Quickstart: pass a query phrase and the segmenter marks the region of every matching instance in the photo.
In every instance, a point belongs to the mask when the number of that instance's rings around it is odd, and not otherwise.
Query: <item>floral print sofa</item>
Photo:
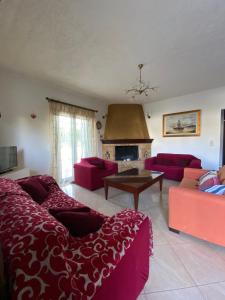
[[[104,222],[100,230],[80,238],[73,237],[65,227],[49,214],[48,209],[55,207],[79,207],[83,205],[67,195],[60,189],[52,177],[46,175],[37,177],[48,187],[48,195],[45,201],[39,206],[14,180],[0,178],[0,243],[3,253],[6,279],[8,284],[7,290],[8,294],[7,299],[39,299],[43,300],[84,299],[106,299],[110,300],[135,299],[143,288],[149,273],[149,257],[152,252],[152,238],[151,223],[149,218],[140,213],[127,209],[111,217],[105,216]]]

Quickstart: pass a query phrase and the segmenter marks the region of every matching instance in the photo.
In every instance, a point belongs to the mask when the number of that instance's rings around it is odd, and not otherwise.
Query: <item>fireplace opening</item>
[[[138,146],[115,146],[115,160],[118,161],[130,161],[138,160]]]

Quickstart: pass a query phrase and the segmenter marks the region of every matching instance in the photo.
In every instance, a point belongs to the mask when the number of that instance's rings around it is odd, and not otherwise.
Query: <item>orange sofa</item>
[[[179,186],[172,186],[169,190],[169,230],[179,233],[179,231],[186,233],[207,241],[223,246],[225,246],[225,195],[216,195],[201,191],[198,188],[198,178],[208,170],[198,169],[184,168],[184,177]],[[225,182],[221,183],[225,185]]]

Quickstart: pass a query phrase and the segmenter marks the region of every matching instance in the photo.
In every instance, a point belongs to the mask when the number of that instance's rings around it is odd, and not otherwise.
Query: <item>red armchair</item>
[[[90,190],[94,190],[103,187],[104,183],[102,179],[104,177],[115,174],[118,172],[118,165],[117,163],[101,159],[102,158],[93,157],[89,157],[91,158],[83,158],[80,163],[75,163],[74,166],[74,182],[79,185]],[[94,162],[95,164],[99,163],[99,167],[93,164]]]
[[[156,157],[152,157],[145,160],[145,169],[149,170],[160,171],[165,173],[164,176],[165,178],[178,181],[181,181],[183,177],[184,173],[184,169],[185,167],[190,168],[194,168],[201,169],[201,160],[192,155],[186,154],[177,154],[163,153],[159,153]]]

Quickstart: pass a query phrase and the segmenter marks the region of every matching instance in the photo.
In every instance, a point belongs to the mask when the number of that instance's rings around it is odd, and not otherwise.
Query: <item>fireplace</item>
[[[152,140],[149,136],[146,120],[142,105],[138,104],[112,104],[108,106],[108,110],[105,128],[104,137],[102,140],[102,154],[104,159],[118,162],[119,171],[124,171],[128,169],[135,168],[144,169],[144,165],[145,159],[151,156],[151,146]]]
[[[131,146],[115,146],[115,160],[118,161],[133,161],[138,160],[138,147],[137,145]]]

